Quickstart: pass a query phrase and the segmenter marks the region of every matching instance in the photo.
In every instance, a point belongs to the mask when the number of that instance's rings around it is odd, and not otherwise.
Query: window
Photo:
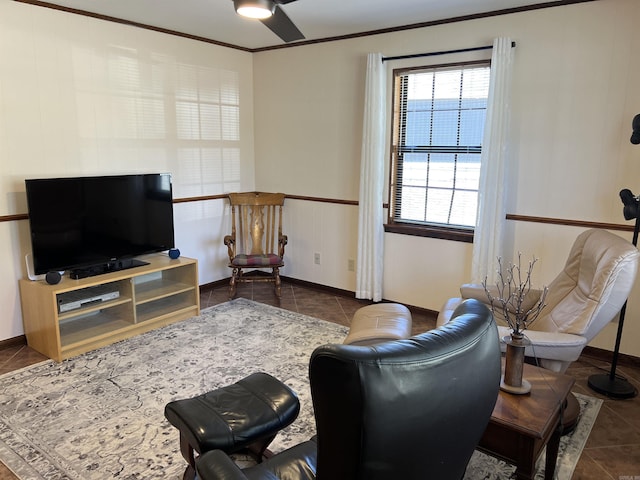
[[[489,62],[449,65],[399,70],[394,71],[394,96],[391,190],[388,231],[392,231],[471,241],[476,220],[482,141],[488,95],[490,71]]]

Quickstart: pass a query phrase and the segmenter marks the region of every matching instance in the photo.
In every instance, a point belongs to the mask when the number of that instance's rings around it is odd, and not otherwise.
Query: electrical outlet
[[[314,264],[319,265],[321,264],[321,254],[317,252],[315,253],[314,254]]]
[[[352,271],[351,272],[355,271],[355,263],[354,259],[348,259],[348,271]]]

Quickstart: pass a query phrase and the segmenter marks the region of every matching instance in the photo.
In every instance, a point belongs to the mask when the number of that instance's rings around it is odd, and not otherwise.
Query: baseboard
[[[0,350],[17,346],[22,346],[27,345],[26,335],[21,335],[19,336],[10,338],[2,340],[0,340]]]
[[[281,280],[288,283],[301,286],[312,289],[344,297],[355,298],[355,292],[350,291],[327,286],[311,282],[296,279],[289,277],[281,276]],[[230,281],[230,277],[203,285],[200,285],[200,290],[204,291],[216,288],[228,287]],[[262,271],[255,270],[243,274],[244,277],[257,276],[255,277],[267,276],[271,276],[267,273]]]
[[[298,285],[339,296],[351,298],[355,298],[355,292],[297,279],[289,277],[281,276],[282,280],[295,285]],[[608,350],[587,346],[583,350],[582,355],[610,363],[612,359],[613,352]],[[640,357],[636,357],[631,355],[619,354],[618,363],[621,364],[640,368]],[[229,286],[230,277],[201,286],[200,289],[210,289]],[[436,317],[440,312],[410,305],[406,305],[412,313],[419,313]],[[250,275],[255,275],[260,276],[269,274],[263,271],[255,270],[247,273]],[[386,299],[382,302],[394,302]]]
[[[587,346],[582,350],[581,356],[589,357],[609,363],[612,363],[613,352],[611,351],[595,347]],[[619,353],[618,358],[618,365],[624,365],[636,368],[640,368],[640,358],[635,356]]]
[[[355,292],[343,289],[328,286],[311,282],[283,276],[281,279],[289,283],[316,290],[348,298],[355,298]]]
[[[224,279],[213,282],[208,283],[199,285],[200,292],[210,290],[217,288],[224,287],[228,287],[230,279],[231,278],[226,278],[228,279]]]
[[[292,284],[302,286],[320,291],[350,298],[355,298],[355,292],[297,279],[283,276],[282,280]],[[582,352],[582,355],[610,363],[614,352],[607,350],[595,347],[586,346]],[[0,350],[16,346],[22,346],[27,344],[26,335],[21,335],[16,337],[0,340]],[[640,368],[640,357],[624,354],[619,354],[617,363]],[[231,277],[206,284],[200,285],[200,291],[228,286]],[[439,312],[432,310],[410,305],[406,305],[411,312],[437,316]],[[257,271],[253,271],[248,274],[255,275],[266,275],[265,272]],[[383,302],[392,302],[389,300],[383,300]]]
[[[339,296],[342,296],[350,298],[355,298],[355,292],[336,288],[301,280],[288,277],[282,277],[282,279],[290,283],[321,291]],[[404,305],[413,313],[417,313],[437,317],[438,311],[433,310],[406,304]],[[382,299],[381,302],[388,303],[396,303],[396,301],[387,299]]]
[[[297,285],[338,296],[349,298],[355,298],[355,292],[349,290],[332,287],[286,276],[281,276],[281,280],[294,285]],[[406,304],[404,305],[413,313],[427,315],[437,317],[438,311],[428,309]],[[229,285],[230,277],[200,286],[200,290],[206,290],[228,286]],[[258,270],[254,270],[243,274],[245,276],[269,276],[269,273]],[[380,302],[389,303],[396,303],[392,300],[384,299]]]

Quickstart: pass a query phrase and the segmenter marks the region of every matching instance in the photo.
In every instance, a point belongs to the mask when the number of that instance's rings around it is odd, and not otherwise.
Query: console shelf
[[[43,281],[20,280],[20,290],[24,328],[28,344],[33,349],[58,361],[179,321],[198,315],[200,311],[197,264],[196,260],[183,257],[173,260],[162,253],[140,257],[149,264],[133,268],[77,280],[64,277],[58,285],[50,285]]]

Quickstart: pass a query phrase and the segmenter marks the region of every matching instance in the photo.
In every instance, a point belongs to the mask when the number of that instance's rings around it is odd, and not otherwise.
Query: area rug
[[[187,398],[235,381],[255,371],[267,371],[292,387],[299,395],[302,407],[300,416],[292,425],[278,435],[270,448],[276,452],[305,440],[315,432],[307,375],[309,357],[314,348],[324,343],[341,342],[346,333],[346,327],[243,299],[238,299],[205,310],[197,317],[114,344],[60,363],[47,361],[0,377],[0,460],[22,480],[180,479],[186,465],[179,452],[178,431],[165,420],[163,412],[166,403],[177,398]],[[572,435],[563,437],[560,448],[557,478],[570,479],[602,402],[592,397],[579,396],[583,413],[577,428]],[[513,466],[476,452],[467,470],[466,479],[506,479],[513,476]]]

